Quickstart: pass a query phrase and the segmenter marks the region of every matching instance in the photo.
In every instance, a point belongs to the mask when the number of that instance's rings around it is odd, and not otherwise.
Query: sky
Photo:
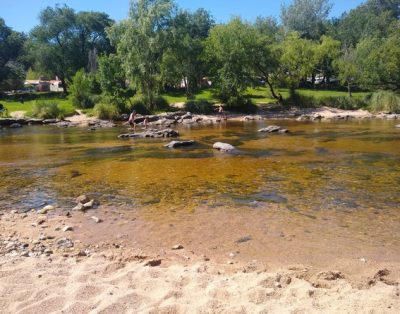
[[[118,21],[127,17],[130,0],[24,0],[0,0],[0,17],[4,19],[7,25],[18,31],[22,31],[28,33],[34,26],[38,24],[38,16],[40,11],[47,6],[54,6],[57,4],[65,4],[73,8],[77,11],[97,11],[106,12],[113,19]],[[179,7],[188,9],[193,11],[201,7],[209,11],[218,23],[227,21],[233,16],[239,16],[248,21],[252,21],[258,16],[272,16],[279,18],[281,4],[290,4],[293,0],[187,0],[175,0]],[[333,5],[331,16],[339,16],[344,12],[354,8],[364,1],[362,0],[338,0],[332,1]]]

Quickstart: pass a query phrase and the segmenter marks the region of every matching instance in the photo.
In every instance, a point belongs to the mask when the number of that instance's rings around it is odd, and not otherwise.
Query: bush
[[[119,110],[115,104],[109,104],[99,103],[97,104],[96,104],[93,110],[94,110],[95,114],[99,119],[110,120],[115,120],[119,118],[120,114]]]
[[[185,103],[185,111],[188,111],[192,113],[201,114],[212,114],[214,111],[213,105],[209,102],[205,100],[191,100]]]
[[[72,83],[70,87],[70,92],[73,105],[78,108],[85,109],[94,107],[94,102],[92,98],[91,88],[92,84],[92,81],[89,76],[85,73],[83,69],[77,71],[73,78]]]
[[[129,107],[126,113],[129,113],[133,111],[131,110],[135,110],[138,113],[143,115],[147,115],[151,114],[150,110],[147,107],[143,98],[141,97],[136,97],[132,103]]]
[[[391,91],[379,91],[372,94],[369,107],[371,111],[376,112],[381,112],[400,113],[400,95],[397,94]]]
[[[254,105],[249,97],[239,96],[232,96],[228,98],[226,102],[226,106],[227,110],[238,111],[236,112],[247,113],[253,113],[257,112],[258,108],[256,105]]]
[[[64,113],[62,109],[58,106],[58,104],[54,102],[36,101],[34,105],[31,113],[33,117],[34,117],[42,119],[53,119],[57,118],[61,119],[64,117]]]

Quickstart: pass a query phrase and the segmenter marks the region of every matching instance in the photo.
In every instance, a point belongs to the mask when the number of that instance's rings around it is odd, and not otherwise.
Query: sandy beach
[[[400,312],[399,263],[366,260],[346,261],[332,261],[331,268],[317,264],[311,265],[279,262],[273,263],[244,257],[236,258],[236,251],[227,255],[209,251],[204,254],[204,250],[188,243],[177,243],[166,246],[164,242],[173,241],[173,237],[165,241],[158,241],[159,246],[152,245],[152,241],[142,241],[133,225],[137,220],[128,214],[119,214],[117,219],[111,210],[97,209],[83,213],[79,212],[61,213],[53,210],[45,214],[29,213],[6,213],[0,216],[0,313],[7,313],[396,313]],[[146,233],[153,237],[150,225]]]

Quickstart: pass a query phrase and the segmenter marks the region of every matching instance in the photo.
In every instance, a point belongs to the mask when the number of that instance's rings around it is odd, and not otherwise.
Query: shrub
[[[257,112],[258,108],[256,105],[254,105],[249,97],[245,97],[240,95],[241,96],[232,96],[228,98],[226,102],[226,106],[227,110],[231,110],[244,113],[253,113]]]
[[[186,102],[184,107],[186,111],[188,111],[192,113],[201,114],[212,114],[214,111],[213,105],[209,102],[205,100],[191,100],[187,102]]]
[[[119,118],[120,114],[119,110],[115,104],[109,104],[99,103],[97,104],[96,104],[93,110],[94,110],[95,114],[99,119],[110,120],[115,120]]]
[[[383,112],[400,113],[400,95],[397,94],[391,91],[379,91],[372,94],[369,107],[371,111],[376,112]]]
[[[93,108],[94,104],[91,91],[92,81],[89,76],[85,73],[83,69],[77,71],[73,78],[72,83],[70,87],[70,92],[73,105],[79,108],[85,109],[88,108]]]
[[[33,117],[39,118],[42,119],[52,119],[57,118],[61,119],[64,117],[64,113],[62,109],[58,106],[58,104],[54,102],[36,101],[34,105],[31,113]]]
[[[136,97],[131,104],[128,109],[125,113],[129,113],[133,110],[134,110],[138,113],[143,115],[147,115],[151,114],[150,110],[147,107],[143,98],[141,97]]]

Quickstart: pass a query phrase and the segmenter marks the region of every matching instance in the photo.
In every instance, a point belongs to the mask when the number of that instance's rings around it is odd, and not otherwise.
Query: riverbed
[[[110,223],[111,218],[99,229],[96,240],[113,236],[117,230],[136,243],[156,251],[174,243],[182,243],[205,255],[223,259],[233,252],[236,259],[260,259],[272,265],[313,264],[324,267],[335,261],[351,260],[355,261],[372,260],[379,262],[398,262],[400,247],[400,133],[394,121],[380,120],[361,120],[329,122],[268,121],[229,122],[208,126],[182,126],[178,128],[182,140],[196,140],[195,146],[177,149],[163,148],[169,139],[117,139],[118,134],[127,132],[126,126],[90,131],[86,128],[59,128],[48,126],[33,126],[20,129],[4,129],[0,131],[0,207],[3,211],[15,209],[23,211],[40,208],[47,204],[54,205],[60,212],[72,210],[76,196],[86,194],[100,201],[102,207],[134,217],[134,223],[123,226]],[[264,134],[256,131],[272,123],[291,130],[289,134]],[[218,141],[236,146],[235,152],[227,153],[212,150],[212,144]]]

